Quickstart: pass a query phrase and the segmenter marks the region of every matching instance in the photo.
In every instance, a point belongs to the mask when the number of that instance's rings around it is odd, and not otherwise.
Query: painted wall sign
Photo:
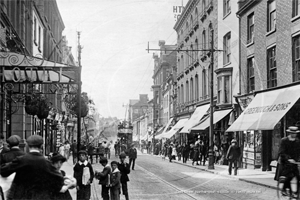
[[[173,11],[175,20],[176,22],[179,18],[184,9],[184,6],[173,6]]]

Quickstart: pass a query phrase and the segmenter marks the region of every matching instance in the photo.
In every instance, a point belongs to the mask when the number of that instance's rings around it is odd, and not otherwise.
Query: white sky
[[[83,91],[87,93],[93,99],[100,114],[105,117],[111,116],[112,117],[125,118],[125,107],[122,106],[129,103],[129,99],[138,99],[140,94],[148,94],[150,100],[153,96],[151,90],[153,70],[153,51],[148,52],[146,51],[148,40],[151,48],[158,48],[158,40],[165,40],[167,44],[176,44],[177,35],[173,28],[176,22],[173,11],[173,6],[180,6],[187,3],[188,0],[56,0],[66,28],[63,34],[67,36],[68,44],[72,49],[74,57],[77,57],[77,31],[81,31],[81,45],[83,46],[81,63],[83,68],[82,73]]]

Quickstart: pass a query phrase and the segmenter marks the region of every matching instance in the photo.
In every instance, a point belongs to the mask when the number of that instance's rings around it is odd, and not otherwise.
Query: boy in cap
[[[10,149],[2,154],[1,155],[0,161],[0,165],[11,162],[14,159],[19,156],[22,156],[26,154],[19,148],[19,143],[21,140],[21,138],[17,135],[12,135],[7,139],[7,143],[8,143]]]
[[[95,176],[99,181],[99,183],[102,187],[101,195],[103,199],[104,200],[109,200],[109,191],[110,177],[109,177],[111,172],[111,168],[108,162],[107,158],[103,157],[104,158],[100,158],[100,164],[104,167],[102,172],[99,172],[95,171]]]
[[[121,176],[120,172],[118,168],[118,162],[116,161],[112,161],[111,164],[112,172],[110,174],[110,184],[111,200],[120,200],[120,180]]]
[[[26,141],[30,152],[25,155],[16,158],[11,162],[2,166],[0,173],[3,177],[9,177],[12,173],[16,173],[7,197],[7,199],[33,199],[37,200],[46,199],[51,199],[54,192],[55,193],[61,192],[63,193],[67,191],[68,187],[64,185],[64,181],[62,176],[50,162],[40,153],[42,149],[43,142],[43,138],[38,135],[32,135]]]
[[[74,176],[77,181],[77,200],[89,200],[91,196],[91,186],[94,176],[94,172],[92,166],[87,160],[87,152],[83,150],[81,150],[78,152],[78,156],[79,160],[75,165],[73,169],[74,172]]]
[[[129,200],[128,190],[127,183],[129,180],[128,174],[130,173],[130,168],[129,164],[125,162],[126,156],[127,155],[123,152],[119,154],[120,162],[118,164],[118,168],[121,173],[121,180],[122,192],[124,196],[125,194],[125,199],[128,200]]]

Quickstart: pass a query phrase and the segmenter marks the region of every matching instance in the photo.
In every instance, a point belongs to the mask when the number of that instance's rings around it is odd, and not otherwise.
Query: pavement
[[[263,171],[260,169],[239,168],[238,170],[238,174],[236,176],[228,174],[228,166],[226,165],[222,165],[216,164],[214,165],[214,169],[208,169],[208,160],[205,164],[205,166],[201,165],[196,165],[196,163],[195,162],[193,166],[191,160],[189,160],[185,163],[183,163],[182,161],[174,160],[172,162],[182,165],[194,168],[211,173],[216,174],[223,176],[234,178],[234,179],[259,185],[264,186],[270,188],[277,189],[277,181],[274,180],[275,172],[275,168],[272,169],[272,171]],[[160,157],[162,156],[147,154],[153,156]],[[140,152],[140,154],[146,155],[145,154]]]

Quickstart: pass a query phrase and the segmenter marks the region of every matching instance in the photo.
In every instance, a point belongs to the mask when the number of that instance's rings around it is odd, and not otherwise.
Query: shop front
[[[235,136],[231,133],[226,133],[225,130],[227,129],[230,119],[232,111],[231,107],[230,109],[220,110],[218,110],[214,111],[213,119],[214,129],[214,136],[213,143],[216,145],[223,156],[221,162],[221,164],[227,164],[226,160],[224,158],[227,152],[231,139]],[[210,125],[210,117],[208,116],[197,125],[195,127],[191,128],[192,131],[196,133],[196,135],[200,136],[200,139],[204,141],[204,143],[208,144],[209,135],[209,131],[208,129]]]
[[[300,111],[299,101],[300,93],[300,85],[298,83],[258,92],[250,103],[241,114],[225,132],[241,132],[243,139],[243,166],[247,168],[262,168],[263,171],[267,171],[271,170],[270,164],[273,160],[277,160],[280,142],[282,137],[286,136],[285,131],[288,126],[295,125],[297,121],[300,121],[299,111]]]
[[[191,143],[191,141],[189,141],[189,138],[191,138],[196,135],[192,134],[194,133],[191,133],[191,128],[192,128],[199,123],[201,119],[202,119],[209,109],[210,104],[204,104],[206,105],[199,106],[197,107],[192,115],[185,123],[183,127],[179,132],[182,143],[180,144],[187,143]]]

